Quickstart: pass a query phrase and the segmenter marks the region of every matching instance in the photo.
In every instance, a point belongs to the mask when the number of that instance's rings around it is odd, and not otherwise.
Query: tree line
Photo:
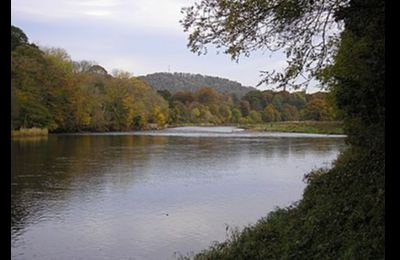
[[[173,73],[160,72],[138,77],[148,83],[151,87],[157,90],[167,90],[174,94],[179,91],[189,91],[194,92],[205,86],[211,87],[213,89],[221,93],[227,92],[236,94],[240,98],[244,96],[248,92],[252,90],[256,90],[256,88],[250,87],[246,87],[237,82],[227,79],[218,77],[208,76],[198,74],[184,73]]]
[[[252,90],[239,99],[234,93],[220,93],[209,87],[203,87],[195,91],[179,91],[173,94],[166,90],[155,90],[144,81],[125,72],[116,70],[111,75],[101,66],[91,61],[73,61],[65,50],[58,48],[41,48],[29,42],[24,32],[15,26],[11,26],[11,130],[31,127],[47,128],[53,132],[102,131],[120,131],[144,129],[155,126],[163,127],[167,124],[198,123],[223,124],[247,124],[280,121],[315,120],[336,120],[335,109],[330,101],[327,93],[306,94],[304,91],[291,93],[284,91],[279,92]]]
[[[92,62],[86,61],[74,62],[65,50],[57,48],[41,48],[29,43],[25,34],[17,27],[11,26],[11,114],[11,129],[36,127],[47,128],[51,131],[73,132],[78,131],[118,131],[144,128],[153,123],[162,126],[166,123],[168,115],[168,105],[166,101],[144,82],[125,72],[115,71],[111,77],[103,67]]]
[[[252,124],[281,121],[295,121],[304,120],[327,121],[335,120],[339,118],[335,113],[335,109],[330,100],[329,94],[320,92],[312,94],[307,94],[303,91],[299,92],[290,93],[286,91],[275,92],[270,90],[263,91],[255,90],[250,91],[239,100],[235,94],[229,93],[220,93],[209,87],[204,87],[194,92],[184,91],[180,91],[173,94],[166,90],[159,90],[158,92],[169,104],[169,123],[185,123],[240,124]]]

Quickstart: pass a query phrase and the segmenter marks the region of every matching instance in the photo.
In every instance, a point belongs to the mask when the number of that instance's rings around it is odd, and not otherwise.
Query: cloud
[[[231,61],[230,57],[223,54],[217,55],[214,47],[210,46],[208,54],[199,56],[192,53],[186,48],[187,36],[178,21],[183,18],[180,12],[182,7],[192,5],[197,0],[50,0],[12,0],[11,5],[12,23],[22,29],[28,35],[29,40],[43,46],[64,48],[74,60],[91,60],[96,61],[110,72],[114,69],[119,69],[132,72],[135,76],[164,71],[179,72],[197,73],[227,78],[237,81],[246,86],[255,86],[261,80],[260,71],[267,70],[278,70],[285,65],[285,58],[283,54],[275,53],[270,59],[267,52],[258,51],[253,53],[250,58],[242,57],[238,63]],[[264,85],[258,89],[266,89]]]
[[[82,12],[83,14],[93,16],[108,16],[112,15],[112,13],[108,11],[98,10],[93,10],[89,11],[86,11]]]
[[[12,16],[23,16],[28,19],[45,22],[75,22],[88,19],[96,19],[97,22],[129,27],[132,28],[156,28],[171,31],[183,31],[178,21],[182,18],[180,11],[181,7],[194,3],[194,0],[189,0],[185,1],[179,0],[145,0],[147,1],[131,0],[59,0],[55,1],[51,0],[34,1],[24,0],[12,0]]]
[[[64,2],[71,4],[71,5],[86,6],[98,8],[101,7],[107,7],[105,8],[117,6],[121,3],[120,2],[119,0],[83,0],[77,1],[72,0],[68,0]]]

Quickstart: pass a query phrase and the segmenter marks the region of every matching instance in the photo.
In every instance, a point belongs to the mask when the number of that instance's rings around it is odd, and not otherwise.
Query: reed
[[[48,135],[48,129],[46,128],[39,128],[33,127],[35,128],[22,128],[18,130],[12,130],[11,133],[11,137],[26,137],[39,136],[43,136]]]

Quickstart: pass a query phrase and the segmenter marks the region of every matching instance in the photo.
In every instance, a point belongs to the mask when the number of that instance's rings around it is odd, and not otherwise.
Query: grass
[[[285,121],[281,122],[274,122],[262,124],[242,125],[239,127],[246,129],[256,131],[263,131],[286,132],[308,133],[329,134],[344,134],[342,122],[334,121]]]
[[[11,132],[11,136],[12,138],[19,137],[24,137],[43,136],[47,136],[48,134],[48,129],[46,128],[37,128],[33,127],[35,128],[22,128],[18,130],[12,130]]]
[[[344,134],[343,123],[338,121],[283,121],[279,122],[275,122],[258,124],[238,124],[240,125],[232,124],[223,124],[201,123],[182,123],[169,125],[168,128],[174,127],[195,126],[234,126],[253,131],[260,131],[283,132],[310,133],[323,134]]]
[[[234,126],[242,128],[247,130],[254,131],[259,131],[282,132],[300,133],[321,134],[344,134],[343,127],[343,123],[338,121],[283,121],[281,122],[276,122],[257,124],[223,124],[201,123],[188,123],[172,124],[167,127],[169,128],[173,127],[192,126]]]
[[[165,127],[169,128],[180,127],[197,126],[211,127],[214,126],[226,126],[231,124],[222,124],[206,123],[173,123],[175,124],[170,124]]]

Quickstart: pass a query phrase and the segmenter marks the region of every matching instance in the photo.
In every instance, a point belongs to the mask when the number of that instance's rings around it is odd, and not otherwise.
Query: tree
[[[240,110],[241,114],[243,117],[247,117],[249,114],[251,109],[250,106],[249,102],[246,100],[241,100],[240,103]]]
[[[15,50],[15,48],[21,45],[25,45],[28,44],[28,38],[24,32],[19,28],[15,26],[11,25],[11,51]]]
[[[327,121],[331,120],[335,117],[334,116],[333,108],[329,106],[327,102],[325,100],[318,98],[314,98],[316,99],[313,99],[309,102],[306,105],[303,112],[304,114],[304,119],[306,120]]]
[[[219,113],[221,116],[224,123],[230,122],[232,118],[232,113],[231,108],[226,104],[224,104],[219,107]]]
[[[293,106],[295,106],[298,110],[303,109],[307,101],[306,100],[306,95],[305,91],[300,91],[302,92],[295,92],[290,95],[288,103]]]
[[[167,90],[174,94],[179,91],[188,91],[195,92],[205,86],[212,88],[219,93],[223,93],[227,92],[231,93],[235,93],[239,98],[246,94],[249,90],[255,88],[243,87],[240,83],[226,79],[221,78],[217,77],[206,76],[198,74],[180,73],[155,73],[144,76],[140,76],[139,78],[145,81],[155,89],[158,90]]]
[[[165,114],[163,112],[159,106],[155,106],[153,109],[153,115],[155,119],[155,124],[156,122],[158,126],[163,127],[164,127],[167,122],[167,118]]]
[[[263,98],[266,106],[267,105],[269,104],[272,103],[273,95],[274,97],[274,92],[271,90],[265,90],[267,91],[263,91]]]
[[[183,92],[178,92],[173,95],[173,100],[178,101],[184,104],[189,104],[195,100],[193,96],[192,92],[186,91],[181,91]]]
[[[281,111],[283,107],[282,108],[283,104],[283,99],[281,95],[279,94],[281,93],[276,93],[273,97],[272,101],[272,105],[275,106],[273,107],[279,111]]]
[[[55,125],[51,112],[50,114],[49,98],[49,94],[47,91],[47,86],[51,85],[51,80],[49,78],[48,71],[51,71],[50,65],[46,60],[42,51],[35,47],[28,45],[20,45],[11,52],[11,74],[12,114],[11,116],[13,121],[12,124],[13,128],[17,129],[21,127],[38,127],[54,129]]]
[[[76,113],[74,101],[78,98],[76,95],[77,94],[76,85],[73,76],[73,66],[72,61],[68,53],[64,49],[58,48],[41,48],[43,52],[43,56],[46,61],[47,67],[45,74],[47,78],[47,82],[43,86],[45,89],[47,105],[51,114],[53,117],[57,128],[62,129],[65,131],[76,131]]]
[[[105,90],[108,83],[106,80],[93,75],[87,74],[84,72],[78,75],[75,75],[77,82],[76,90],[75,94],[76,98],[75,106],[77,111],[76,121],[78,129],[84,129],[94,131],[103,131],[107,130],[107,126],[105,106],[106,100]]]
[[[95,62],[93,61],[82,60],[80,61],[74,61],[72,62],[73,68],[73,72],[76,73],[87,73],[91,67],[95,65]]]
[[[260,83],[276,84],[284,89],[288,86],[296,88],[307,85],[313,78],[324,79],[324,84],[335,92],[338,108],[344,110],[350,136],[364,135],[363,139],[373,138],[370,133],[366,134],[365,127],[374,123],[374,131],[382,130],[384,126],[384,82],[385,2],[381,0],[316,0],[312,1],[292,0],[271,0],[267,1],[251,0],[235,0],[229,1],[205,0],[193,6],[182,8],[184,18],[180,21],[185,31],[189,33],[188,47],[197,54],[207,53],[207,46],[212,44],[236,60],[242,55],[248,56],[254,50],[284,51],[287,58],[287,67],[281,72],[266,72]],[[363,100],[355,105],[353,100]],[[362,141],[358,144],[366,143]]]
[[[299,120],[299,113],[296,107],[288,104],[284,104],[283,107],[282,111],[281,116],[282,121],[295,121]]]
[[[223,48],[225,53],[231,56],[233,60],[238,60],[241,55],[249,56],[252,51],[263,49],[273,51],[282,50],[286,53],[288,65],[283,72],[266,72],[264,77],[259,84],[264,83],[276,83],[285,90],[287,86],[298,87],[309,83],[311,79],[332,63],[339,37],[339,31],[342,27],[341,20],[335,20],[335,14],[344,7],[348,5],[349,1],[327,0],[304,1],[300,0],[272,0],[268,1],[250,0],[234,0],[230,1],[210,0],[204,0],[194,6],[183,8],[184,19],[180,21],[185,31],[190,33],[188,45],[191,51],[199,54],[207,53],[207,45],[212,44],[219,48]]]
[[[107,70],[102,67],[103,66],[98,65],[94,65],[92,66],[88,69],[88,73],[89,73],[101,76],[108,76],[108,74]]]
[[[157,90],[157,93],[165,99],[170,105],[171,107],[172,103],[172,94],[167,90]]]
[[[381,0],[352,0],[349,5],[342,9],[337,13],[338,19],[343,19],[345,23],[345,30],[342,34],[340,47],[335,59],[335,64],[325,71],[324,79],[326,83],[330,85],[335,96],[337,107],[341,110],[344,117],[346,131],[348,135],[348,141],[355,146],[367,149],[375,148],[384,153],[385,125],[385,24],[385,1]]]
[[[178,123],[187,122],[191,119],[190,118],[191,115],[189,110],[182,102],[176,101],[173,102],[173,107],[171,113],[171,119],[173,123]]]
[[[112,72],[112,76],[116,78],[124,79],[128,79],[132,77],[133,76],[130,72],[118,69],[113,69]],[[103,74],[105,75],[107,75],[107,71],[106,74],[104,74],[105,69],[103,68],[104,69]]]
[[[213,104],[217,102],[218,98],[218,94],[214,89],[207,87],[202,87],[202,88],[195,92],[196,99],[201,103],[204,104]]]
[[[248,116],[249,120],[250,118],[251,123],[260,123],[262,122],[262,118],[259,112],[258,112],[254,110],[251,110]]]
[[[253,91],[249,91],[242,99],[248,101],[250,105],[251,109],[256,110],[262,110],[265,106],[266,105],[262,91],[254,90]]]
[[[233,109],[232,110],[232,121],[235,123],[239,123],[239,122],[242,117],[241,111],[239,109],[235,108]]]
[[[201,114],[200,109],[196,107],[192,109],[191,110],[191,117],[193,121],[193,122],[197,122]]]
[[[268,122],[272,122],[279,121],[280,119],[280,115],[279,113],[272,104],[270,104],[264,109],[263,116],[263,121]]]

